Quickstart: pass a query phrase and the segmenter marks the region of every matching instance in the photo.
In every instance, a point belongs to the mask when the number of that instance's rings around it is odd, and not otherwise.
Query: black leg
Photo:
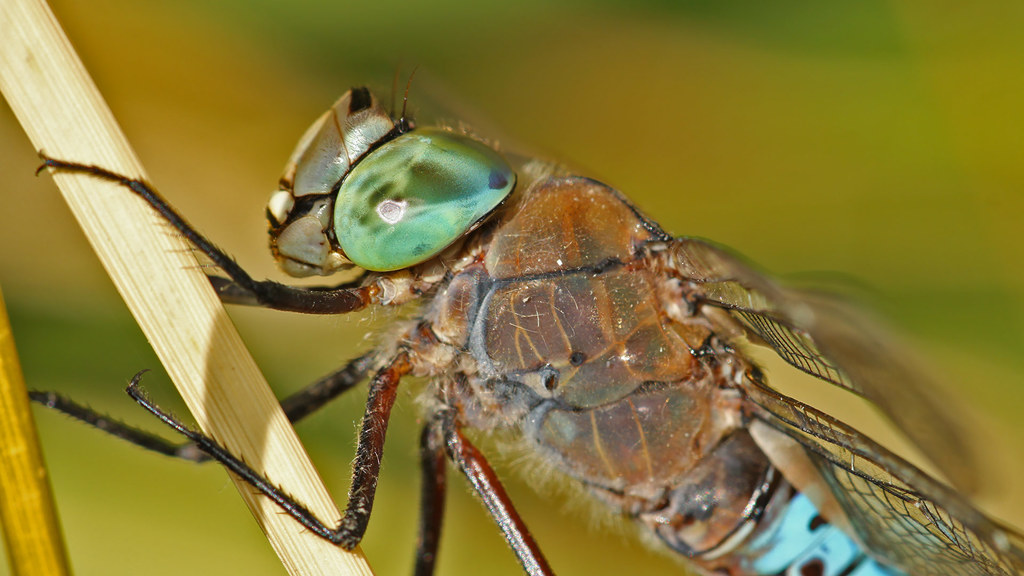
[[[353,549],[362,538],[367,527],[377,486],[386,434],[392,408],[396,399],[398,384],[402,376],[409,373],[412,367],[406,353],[401,351],[389,366],[377,373],[370,385],[367,403],[361,425],[347,506],[341,523],[331,539],[347,549]]]
[[[214,275],[208,275],[209,280],[222,303],[226,304],[259,307],[267,307],[274,308],[260,301],[260,295],[228,278]],[[313,293],[345,291],[352,291],[360,289],[366,274],[365,272],[354,279],[334,285],[324,286],[303,286],[301,290]]]
[[[385,368],[378,372],[372,381],[357,448],[357,455],[348,505],[341,523],[335,529],[327,526],[306,508],[211,438],[191,429],[161,410],[146,398],[138,386],[139,374],[134,378],[127,391],[136,401],[166,424],[185,436],[201,451],[207,454],[273,501],[283,510],[312,532],[347,549],[355,548],[364,535],[372,508],[387,428],[400,379],[412,369],[407,355],[402,351]]]
[[[522,519],[519,515],[492,468],[484,457],[459,430],[453,410],[440,412],[432,424],[438,426],[444,439],[448,456],[455,465],[466,477],[496,523],[502,531],[505,538],[515,554],[525,572],[531,576],[551,576],[553,572]]]
[[[445,443],[437,426],[425,426],[422,432],[420,446],[421,468],[421,506],[418,533],[418,538],[414,566],[414,576],[432,576],[435,571],[445,505],[446,483],[446,466]]]
[[[315,314],[340,314],[362,309],[370,303],[377,289],[375,285],[353,288],[347,287],[313,290],[289,286],[268,280],[256,281],[230,257],[187,223],[183,217],[152,187],[144,181],[126,177],[96,166],[63,161],[50,158],[40,153],[43,163],[38,170],[49,168],[56,170],[83,173],[105,180],[121,184],[146,201],[171,225],[229,276],[231,287],[219,286],[229,297],[245,302],[253,302],[265,307],[282,310]]]
[[[54,392],[30,391],[30,398],[37,403],[64,413],[112,435],[154,452],[194,462],[205,462],[211,458],[192,443],[176,443],[149,432],[113,419]],[[376,355],[374,351],[348,362],[346,366],[326,376],[283,400],[281,404],[287,416],[292,423],[298,422],[362,381],[371,367]]]
[[[209,460],[209,456],[197,450],[193,443],[175,443],[142,429],[124,423],[76,402],[67,397],[51,391],[29,391],[30,399],[48,408],[56,410],[116,437],[151,451],[173,457],[195,462],[203,462]]]

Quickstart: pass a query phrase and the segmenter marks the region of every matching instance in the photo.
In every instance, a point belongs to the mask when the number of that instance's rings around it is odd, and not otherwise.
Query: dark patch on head
[[[375,208],[386,200],[396,200],[397,195],[395,193],[396,184],[392,181],[386,180],[380,181],[379,179],[372,183],[372,189],[367,198],[367,205]]]
[[[825,566],[823,561],[819,558],[814,558],[800,567],[799,572],[800,576],[823,576],[825,572]]]
[[[809,530],[812,532],[824,525],[827,525],[828,523],[820,514],[816,514],[811,520],[809,524]]]
[[[348,114],[351,115],[355,114],[372,106],[372,97],[369,90],[365,87],[357,87],[351,89],[351,96]]]
[[[278,223],[278,226],[289,224],[300,218],[313,213],[313,206],[318,202],[322,201],[328,195],[320,194],[308,194],[294,198],[294,205],[289,212],[287,217],[284,222]],[[268,219],[273,220],[268,210]]]
[[[579,366],[583,364],[586,360],[586,355],[583,353],[578,351],[572,353],[569,358],[569,361],[572,366]]]
[[[505,188],[508,184],[508,178],[502,171],[492,170],[489,176],[489,182],[488,184],[490,188],[496,190]]]

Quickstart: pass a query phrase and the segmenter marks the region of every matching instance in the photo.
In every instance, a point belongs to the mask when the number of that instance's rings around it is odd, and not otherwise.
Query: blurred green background
[[[386,99],[395,69],[419,66],[411,97],[411,108],[440,110],[535,153],[565,161],[622,190],[673,233],[715,238],[777,273],[822,272],[861,293],[916,342],[919,351],[949,379],[982,454],[986,479],[1003,482],[978,498],[988,512],[1024,527],[1024,493],[1019,489],[1024,451],[1024,161],[1024,6],[1009,1],[958,5],[873,1],[850,3],[778,2],[521,2],[505,5],[449,0],[414,2],[59,0],[53,7],[158,187],[191,221],[257,275],[280,278],[267,255],[263,206],[292,147],[306,126],[352,84],[370,84]],[[78,574],[282,574],[281,568],[220,468],[183,464],[145,453],[56,415],[36,411],[74,567]],[[121,392],[130,374],[158,364],[98,265],[48,177],[32,177],[38,160],[9,111],[4,108],[0,136],[6,218],[0,229],[0,275],[30,387],[63,391],[101,410],[156,428]],[[391,315],[377,311],[350,318],[307,318],[263,311],[233,310],[233,316],[280,395],[300,387],[371,345]],[[497,458],[516,502],[559,574],[672,573],[683,569],[618,534],[594,529],[515,478],[515,464]],[[417,509],[416,409],[407,394],[396,410],[378,502],[363,548],[380,575],[410,571]],[[440,574],[521,573],[485,514],[453,476]],[[298,428],[338,501],[343,500],[363,396],[356,391]],[[146,385],[158,402],[183,412],[167,379],[157,369]],[[851,401],[842,397],[827,408],[844,418]]]

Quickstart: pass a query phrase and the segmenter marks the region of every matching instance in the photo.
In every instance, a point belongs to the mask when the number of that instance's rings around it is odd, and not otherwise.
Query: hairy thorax
[[[731,383],[746,364],[717,341],[703,317],[666,309],[666,301],[678,299],[679,283],[661,273],[657,249],[665,235],[608,187],[584,178],[541,178],[518,197],[512,217],[496,222],[478,258],[462,267],[441,290],[425,317],[441,345],[456,352],[442,404],[457,409],[466,428],[515,431],[544,467],[575,479],[615,510],[652,526],[664,524],[676,535],[695,501],[710,518],[703,494],[680,494],[681,485],[710,486],[711,480],[720,480],[722,453],[731,461],[738,453],[750,461],[750,486],[758,481],[767,465],[735,421],[736,395]],[[735,523],[718,530],[699,524],[685,545],[697,549],[717,542]],[[753,488],[744,484],[728,503],[741,511]]]

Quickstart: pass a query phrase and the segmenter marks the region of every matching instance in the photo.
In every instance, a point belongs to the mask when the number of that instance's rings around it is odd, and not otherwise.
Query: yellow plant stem
[[[11,572],[19,576],[62,576],[70,573],[59,522],[38,440],[27,393],[4,301],[0,293],[0,518]]]

